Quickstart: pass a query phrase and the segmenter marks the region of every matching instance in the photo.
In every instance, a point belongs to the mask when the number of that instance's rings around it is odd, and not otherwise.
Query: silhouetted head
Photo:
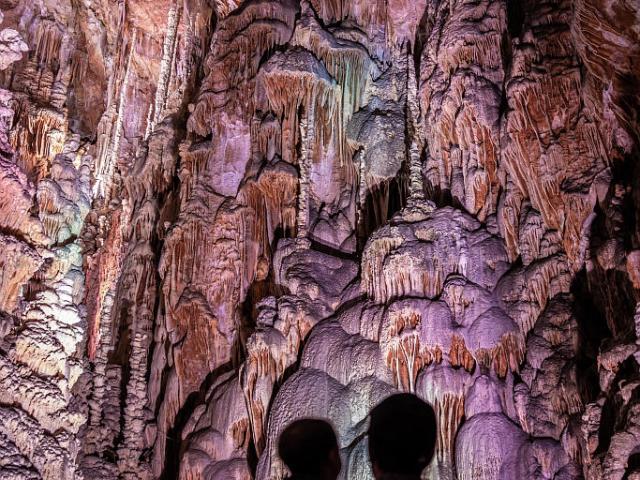
[[[370,425],[368,435],[368,441],[369,453],[375,477],[380,478],[384,475],[390,474],[419,477],[423,469],[430,463],[434,453],[436,438],[436,420],[433,408],[413,394],[396,394],[379,403],[370,413]]]
[[[284,429],[280,437],[278,445],[278,452],[280,457],[290,470],[294,478],[326,480],[335,480],[340,472],[341,466],[338,443],[333,429],[328,422],[318,419],[301,419],[294,422]]]

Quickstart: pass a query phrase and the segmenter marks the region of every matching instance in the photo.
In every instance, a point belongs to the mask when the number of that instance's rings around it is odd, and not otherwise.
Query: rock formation
[[[339,435],[344,479],[373,479],[366,451],[367,414],[371,407],[394,391],[412,392],[433,404],[439,423],[436,457],[425,476],[443,480],[565,479],[616,480],[640,477],[640,4],[629,0],[0,0],[0,404],[0,479],[88,479],[282,479],[288,472],[275,452],[278,435],[289,422],[303,416],[329,418]]]

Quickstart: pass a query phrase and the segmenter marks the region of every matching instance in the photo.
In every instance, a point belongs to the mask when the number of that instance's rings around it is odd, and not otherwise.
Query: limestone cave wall
[[[640,4],[629,0],[0,0],[0,479],[181,479],[282,479],[287,473],[274,449],[280,430],[296,417],[330,418],[339,436],[344,479],[372,479],[366,451],[366,416],[371,407],[395,390],[413,392],[434,405],[439,423],[436,459],[424,477],[445,480],[557,479],[640,479]]]

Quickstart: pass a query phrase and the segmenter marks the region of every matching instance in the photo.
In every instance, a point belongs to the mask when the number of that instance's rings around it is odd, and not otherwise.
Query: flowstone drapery
[[[433,404],[439,423],[436,457],[425,476],[445,480],[563,479],[612,480],[640,477],[640,305],[640,175],[639,166],[640,8],[632,2],[609,0],[96,0],[1,1],[0,50],[0,451],[0,477],[20,479],[281,479],[288,473],[276,453],[277,436],[290,421],[306,415],[330,419],[338,432],[344,479],[372,479],[366,445],[367,414],[372,406],[395,391],[412,392]]]

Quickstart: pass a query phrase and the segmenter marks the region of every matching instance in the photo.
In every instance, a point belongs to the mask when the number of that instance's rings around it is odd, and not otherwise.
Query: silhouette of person
[[[391,396],[379,403],[370,413],[370,424],[368,432],[368,449],[373,472],[376,480],[419,480],[421,473],[433,458],[435,447],[437,430],[435,412],[431,406],[414,395],[405,393]]]
[[[338,444],[334,430],[328,422],[320,419],[302,419],[293,422],[284,429],[280,436],[278,446],[278,453],[280,457],[292,473],[290,480],[335,480],[339,475],[341,468],[341,463]]]

